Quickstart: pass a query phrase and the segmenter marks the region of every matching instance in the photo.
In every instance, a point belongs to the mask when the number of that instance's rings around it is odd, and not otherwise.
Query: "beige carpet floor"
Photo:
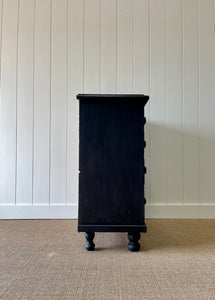
[[[84,249],[85,239],[83,233],[77,233],[77,220],[0,220],[0,299],[33,299],[37,300],[90,299],[94,300],[111,299],[129,300],[138,299],[151,299],[155,300],[164,299],[181,299],[194,300],[215,299],[215,220],[147,220],[148,233],[142,234],[141,243],[141,251],[137,253],[127,251],[127,233],[97,233],[95,238],[96,248],[95,252],[88,252]]]

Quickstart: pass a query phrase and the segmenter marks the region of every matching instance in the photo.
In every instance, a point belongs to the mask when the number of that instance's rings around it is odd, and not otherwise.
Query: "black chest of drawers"
[[[108,94],[80,94],[76,96],[80,103],[79,138],[79,204],[78,227],[78,232],[84,232],[87,242],[85,246],[87,250],[93,250],[94,246],[93,239],[96,232],[128,232],[128,237],[129,241],[128,248],[131,251],[138,251],[140,247],[138,241],[140,238],[140,232],[146,232],[145,216],[144,178],[146,171],[144,164],[144,150],[145,146],[144,135],[144,126],[145,122],[144,111],[144,107],[150,97],[144,95]]]

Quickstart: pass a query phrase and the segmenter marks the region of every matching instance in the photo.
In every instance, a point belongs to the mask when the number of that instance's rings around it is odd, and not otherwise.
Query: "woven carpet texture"
[[[158,300],[162,299],[179,300],[183,299],[192,300],[215,300],[215,220],[167,219],[146,220],[149,232],[141,236],[141,252],[128,252],[127,247],[127,233],[96,233],[95,239],[96,249],[92,252],[87,252],[84,247],[85,242],[84,233],[77,233],[77,220],[0,220],[0,299],[46,300],[83,299],[101,300],[105,299],[116,300],[114,299],[127,300],[139,299],[144,300]]]

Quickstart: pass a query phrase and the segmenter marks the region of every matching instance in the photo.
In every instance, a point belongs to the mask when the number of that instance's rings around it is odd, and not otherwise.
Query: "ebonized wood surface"
[[[144,106],[148,100],[148,96],[140,95],[98,95],[80,94],[76,97],[80,100],[80,124],[79,131],[80,135],[79,140],[79,213],[78,230],[87,232],[104,231],[125,231],[134,232],[138,231],[142,232],[146,231],[144,219],[144,175],[145,171],[144,164],[144,125],[145,121],[144,116]]]

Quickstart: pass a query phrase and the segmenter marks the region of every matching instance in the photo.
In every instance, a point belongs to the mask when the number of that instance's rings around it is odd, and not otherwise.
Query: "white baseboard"
[[[60,205],[54,204],[56,205],[0,205],[0,219],[76,219],[78,215],[78,205],[76,204]]]
[[[214,219],[215,217],[215,204],[147,204],[146,207],[146,211],[145,213],[146,219],[157,218],[193,218],[202,219]]]
[[[58,205],[12,205],[2,204],[0,207],[0,219],[77,219],[78,215],[78,204]],[[159,218],[202,218],[215,219],[215,204],[184,204],[186,205],[178,204],[146,204],[146,219]]]

